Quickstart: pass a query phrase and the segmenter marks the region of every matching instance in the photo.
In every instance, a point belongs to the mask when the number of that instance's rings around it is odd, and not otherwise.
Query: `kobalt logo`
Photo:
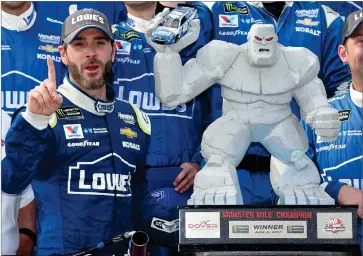
[[[84,15],[80,15],[75,18],[73,16],[72,20],[72,24],[75,24],[81,21],[86,20],[92,20],[102,23],[100,24],[104,24],[104,19],[100,15],[94,14],[82,14]]]
[[[71,142],[66,145],[69,147],[92,147],[90,146],[96,147],[100,146],[100,143],[98,142],[94,142],[86,140],[82,142],[77,142],[71,143]]]
[[[124,148],[131,148],[136,150],[140,150],[140,145],[134,143],[128,142],[123,141],[122,144]]]
[[[37,59],[41,59],[46,60],[47,58],[47,56],[50,56],[51,57],[53,61],[60,62],[61,62],[61,57],[59,56],[47,55],[48,54],[37,53]]]
[[[218,225],[217,224],[209,223],[211,221],[209,220],[205,221],[201,221],[200,223],[191,224],[193,223],[188,224],[188,227],[194,229],[213,229],[218,228]]]
[[[39,33],[38,36],[38,37],[40,41],[45,43],[60,44],[60,36],[52,35],[47,35]]]
[[[303,32],[311,34],[315,36],[320,36],[321,32],[321,31],[308,28],[302,27],[296,27],[295,30],[296,28],[296,32]]]

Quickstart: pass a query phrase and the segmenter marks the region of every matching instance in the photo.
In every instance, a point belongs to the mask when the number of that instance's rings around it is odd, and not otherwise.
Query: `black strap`
[[[19,233],[22,234],[23,234],[29,237],[32,241],[34,245],[36,245],[37,239],[37,235],[31,230],[27,228],[21,228],[20,230],[19,228]]]
[[[270,170],[270,156],[249,155],[246,155],[241,162],[236,168],[237,170],[240,169],[245,169],[249,171],[264,171],[269,172]]]

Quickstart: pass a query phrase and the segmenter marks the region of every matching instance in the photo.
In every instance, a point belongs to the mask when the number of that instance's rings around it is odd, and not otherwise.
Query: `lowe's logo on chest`
[[[94,161],[88,162],[79,162],[74,166],[70,166],[68,176],[68,194],[76,194],[93,195],[106,196],[131,197],[131,183],[132,173],[134,173],[136,166],[129,163],[115,153],[111,153]],[[113,166],[113,162],[112,158],[114,158],[115,164],[117,170],[114,171],[112,167],[106,168],[104,166]]]

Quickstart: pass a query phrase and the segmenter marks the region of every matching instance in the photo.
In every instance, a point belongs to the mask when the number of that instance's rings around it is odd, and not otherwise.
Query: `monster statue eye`
[[[258,41],[262,41],[262,38],[261,38],[257,36],[255,36],[255,39]]]
[[[273,40],[273,37],[269,37],[271,38],[267,38],[266,41],[270,41]]]

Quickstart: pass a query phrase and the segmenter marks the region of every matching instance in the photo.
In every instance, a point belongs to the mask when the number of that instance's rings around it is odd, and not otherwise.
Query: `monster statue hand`
[[[187,46],[193,43],[198,39],[200,30],[200,20],[196,19],[192,20],[189,26],[188,31],[185,35],[178,40],[178,42],[172,45],[163,45],[152,42],[152,31],[156,29],[160,24],[163,20],[170,12],[169,8],[165,8],[162,12],[156,15],[152,20],[150,25],[147,29],[145,34],[148,44],[153,47],[156,51],[161,53],[170,52],[174,52],[178,53]]]

